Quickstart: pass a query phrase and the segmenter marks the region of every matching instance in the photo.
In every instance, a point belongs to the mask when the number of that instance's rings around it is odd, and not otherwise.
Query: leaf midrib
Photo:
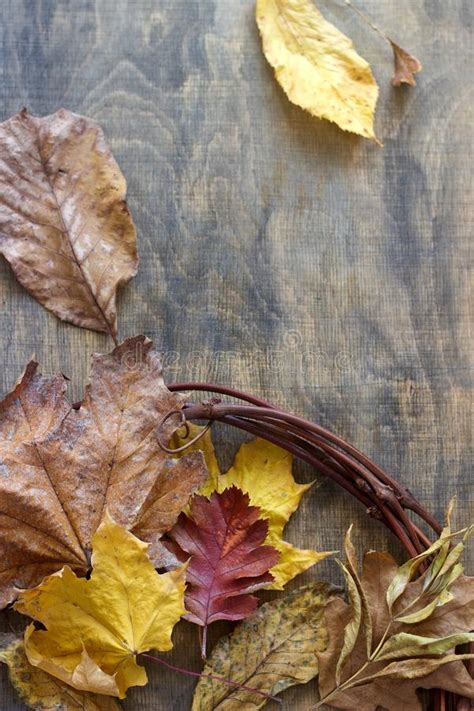
[[[38,126],[34,117],[32,117],[32,122],[35,128],[37,137],[36,145],[40,164],[51,194],[53,198],[62,227],[62,233],[66,235],[73,259],[76,266],[90,295],[92,301],[98,310],[100,315],[107,330],[117,345],[117,340],[112,327],[108,320],[104,311],[101,306],[85,273],[75,251],[73,242],[71,238],[70,231],[67,225],[61,209],[61,205],[58,199],[51,180],[46,168],[46,163],[41,152],[40,137]]]

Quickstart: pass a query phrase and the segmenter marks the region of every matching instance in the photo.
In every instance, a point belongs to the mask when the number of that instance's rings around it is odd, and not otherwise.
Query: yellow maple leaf
[[[220,473],[209,431],[193,447],[203,451],[209,471],[209,478],[197,493],[208,497],[212,491],[221,492],[234,485],[249,495],[251,505],[259,507],[263,518],[268,519],[269,529],[265,543],[271,545],[280,552],[279,562],[270,570],[275,579],[270,589],[281,590],[287,582],[316,563],[327,557],[331,553],[298,549],[282,539],[285,527],[291,516],[297,509],[303,495],[313,484],[300,485],[296,483],[292,474],[292,455],[281,448],[265,440],[259,438],[241,445],[233,465],[224,475]],[[190,428],[189,438],[194,438],[201,428],[193,424]],[[183,444],[185,440],[181,439],[175,443]]]
[[[18,611],[42,623],[47,630],[37,630],[32,624],[26,629],[24,642],[26,654],[31,664],[51,674],[77,689],[124,698],[126,690],[132,685],[144,685],[148,682],[145,669],[136,663],[136,655],[152,649],[166,651],[172,648],[171,634],[175,624],[184,613],[185,566],[162,575],[157,573],[147,555],[148,546],[117,524],[107,515],[93,537],[92,572],[90,579],[79,578],[67,567],[43,580],[36,588],[22,592],[15,606]]]
[[[369,65],[355,50],[351,40],[325,19],[310,0],[257,0],[256,17],[263,44],[263,50],[266,58],[275,71],[276,78],[291,101],[317,117],[334,122],[342,129],[376,140],[373,123],[375,108],[378,96],[378,88]]]

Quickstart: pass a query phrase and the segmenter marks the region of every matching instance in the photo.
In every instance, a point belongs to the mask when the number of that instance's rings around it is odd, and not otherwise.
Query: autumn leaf
[[[374,711],[380,707],[392,711],[421,711],[422,706],[417,693],[418,688],[439,688],[469,696],[474,694],[474,684],[462,661],[470,656],[451,654],[456,645],[474,640],[470,630],[474,616],[474,579],[461,575],[449,575],[459,564],[462,547],[448,545],[453,536],[448,527],[431,547],[431,562],[421,577],[415,578],[420,566],[430,555],[428,551],[398,567],[390,554],[373,551],[365,554],[361,576],[352,574],[353,582],[362,593],[357,603],[351,595],[349,605],[341,599],[332,600],[326,611],[326,620],[329,636],[328,650],[319,655],[320,667],[319,685],[322,701],[333,708],[363,711]],[[367,645],[367,625],[354,626],[354,619],[362,620],[359,608],[361,604],[366,606],[370,621],[370,645]],[[351,564],[345,566],[352,573]]]
[[[82,574],[88,571],[92,537],[108,509],[116,521],[150,543],[150,553],[157,566],[177,563],[160,543],[161,535],[172,526],[191,495],[205,480],[207,475],[202,455],[196,451],[178,461],[168,458],[159,445],[155,430],[164,414],[182,406],[183,398],[171,392],[164,386],[160,361],[149,340],[140,336],[126,341],[110,354],[94,356],[90,384],[79,409],[73,408],[65,397],[65,378],[60,375],[47,379],[39,376],[35,362],[29,364],[21,381],[0,405],[0,591],[0,608],[15,598],[17,588],[29,588],[65,565]],[[169,436],[176,424],[169,420],[162,431]]]
[[[297,509],[304,494],[313,484],[300,485],[296,483],[292,474],[292,455],[281,448],[265,440],[258,438],[242,445],[237,454],[233,465],[226,474],[220,475],[210,435],[206,433],[193,447],[203,451],[209,471],[209,476],[206,482],[199,490],[199,494],[207,496],[214,490],[220,492],[235,485],[250,496],[250,505],[260,507],[262,517],[268,520],[269,528],[266,543],[277,549],[280,555],[278,562],[270,571],[274,579],[269,589],[282,590],[288,581],[328,556],[332,552],[319,552],[312,550],[299,549],[283,540],[284,529],[291,516]],[[191,439],[200,431],[195,425],[190,434]],[[186,439],[179,439],[175,434],[175,446],[183,443]]]
[[[95,694],[74,689],[64,682],[31,665],[25,653],[23,641],[14,635],[3,635],[0,639],[0,661],[8,665],[9,677],[20,698],[28,707],[37,711],[101,711],[120,711],[120,707],[114,698],[100,694]]]
[[[378,88],[368,63],[357,54],[350,39],[325,19],[310,0],[257,0],[256,17],[262,40],[265,57],[274,69],[276,78],[291,102],[303,108],[316,117],[334,122],[342,129],[376,140],[373,123],[375,108],[378,96]]]
[[[291,686],[308,682],[318,674],[318,663],[316,653],[324,651],[327,641],[327,631],[324,624],[323,612],[332,592],[330,586],[324,583],[312,583],[273,601],[263,604],[253,615],[237,626],[231,635],[221,638],[215,647],[202,674],[220,675],[239,683],[268,694],[274,695]],[[267,701],[261,696],[247,689],[236,689],[215,679],[201,678],[195,690],[192,711],[248,711],[261,708]]]
[[[115,337],[117,331],[116,290],[131,279],[137,272],[136,232],[125,201],[126,182],[106,143],[101,128],[92,120],[62,109],[44,118],[33,117],[24,110],[0,125],[0,143],[2,151],[2,166],[0,170],[0,252],[7,259],[20,282],[39,302],[61,319],[83,327],[108,333]]]
[[[32,623],[25,632],[25,651],[31,664],[51,674],[77,689],[122,697],[130,686],[147,684],[146,670],[137,664],[136,655],[152,649],[166,651],[172,648],[171,634],[174,626],[184,613],[185,566],[161,575],[156,572],[147,554],[148,546],[116,523],[107,515],[93,537],[92,572],[90,579],[79,578],[67,567],[45,579],[34,589],[22,591],[16,604],[15,609],[41,623],[46,629],[37,630]]]
[[[207,478],[203,485],[199,488],[198,494],[209,497],[212,492],[220,490],[218,487],[218,481],[221,473],[209,430],[195,442],[187,446],[186,449],[179,453],[176,457],[181,458],[190,452],[195,451],[202,452],[205,459],[208,472]],[[186,422],[187,430],[187,436],[182,436],[179,427],[172,435],[170,445],[176,449],[193,440],[202,433],[204,428],[190,421]]]
[[[422,70],[422,66],[419,60],[394,42],[390,39],[388,39],[392,48],[394,57],[394,74],[392,78],[392,84],[399,87],[402,83],[406,83],[412,86],[416,86],[416,81],[414,75]]]
[[[214,492],[209,500],[203,496],[195,496],[191,501],[190,516],[182,514],[168,536],[178,545],[184,559],[191,556],[186,576],[187,586],[185,601],[187,611],[186,619],[204,628],[202,640],[202,655],[206,656],[207,626],[217,620],[241,620],[255,610],[258,600],[250,593],[268,585],[273,579],[268,570],[278,561],[278,552],[270,546],[264,544],[268,530],[268,522],[260,518],[260,509],[249,505],[249,497],[234,485],[221,493]]]

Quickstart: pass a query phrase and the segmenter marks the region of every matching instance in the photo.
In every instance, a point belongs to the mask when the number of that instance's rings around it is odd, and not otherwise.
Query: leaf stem
[[[352,3],[352,0],[343,0],[344,4],[354,11],[364,22],[380,36],[386,41],[390,43],[390,39],[372,20],[369,15],[364,12],[359,8]]]
[[[255,688],[249,687],[224,677],[211,674],[205,674],[193,671],[176,666],[162,659],[146,653],[143,653],[139,655],[144,658],[164,666],[169,669],[185,675],[197,678],[206,678],[212,680],[221,682],[233,687],[241,689],[263,697],[268,700],[272,700],[282,705],[282,700],[272,695]]]

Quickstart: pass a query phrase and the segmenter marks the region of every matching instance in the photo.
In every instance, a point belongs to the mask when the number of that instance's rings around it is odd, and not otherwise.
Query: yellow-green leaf
[[[434,638],[421,636],[402,632],[391,637],[384,645],[380,653],[376,658],[377,661],[407,657],[422,657],[425,655],[437,655],[444,654],[459,645],[474,641],[474,633],[456,633],[440,638]]]
[[[256,17],[262,40],[265,57],[274,69],[276,78],[286,93],[290,101],[306,110],[316,117],[334,122],[342,129],[376,140],[373,122],[378,93],[378,88],[369,65],[355,50],[351,40],[325,19],[310,0],[257,0]]]
[[[435,597],[429,604],[413,613],[395,618],[398,623],[408,624],[414,624],[429,618],[436,608],[448,603],[453,599],[453,595],[447,590],[443,590],[440,594]]]
[[[293,685],[304,683],[315,677],[318,672],[318,662],[316,654],[326,648],[328,634],[324,622],[324,609],[331,595],[331,587],[323,583],[314,583],[299,589],[284,597],[262,605],[256,613],[237,626],[232,634],[220,639],[202,673],[220,676],[264,693],[274,695]],[[192,711],[247,711],[261,708],[268,701],[265,697],[247,689],[240,689],[214,679],[201,678],[195,690]]]
[[[369,678],[374,679],[391,676],[401,679],[418,679],[430,675],[443,665],[461,661],[474,659],[474,654],[450,654],[439,658],[421,658],[409,659],[392,662],[370,677]]]
[[[113,697],[73,689],[67,684],[51,676],[42,670],[31,665],[26,656],[23,641],[12,635],[5,635],[6,639],[0,640],[0,661],[8,665],[9,678],[22,701],[29,707],[37,711],[120,711],[119,705]]]
[[[453,538],[464,534],[464,539],[471,534],[473,527],[469,527],[450,534],[449,529],[443,529],[441,537],[437,540],[427,549],[413,558],[405,562],[397,571],[386,592],[386,600],[390,612],[397,599],[403,594],[422,562],[442,549],[444,553],[444,545]],[[436,564],[436,558],[432,565]]]
[[[360,598],[361,616],[364,627],[364,632],[366,641],[367,655],[370,656],[372,647],[373,629],[372,619],[369,607],[369,602],[364,588],[361,582],[359,574],[359,569],[356,550],[352,542],[352,532],[353,524],[351,524],[346,532],[344,540],[344,550],[347,558],[346,567],[347,573],[352,577],[357,589],[358,594]]]
[[[118,525],[107,515],[93,537],[92,572],[90,579],[79,578],[67,567],[43,580],[36,588],[22,592],[15,606],[18,611],[42,623],[47,630],[38,630],[31,624],[25,632],[25,650],[31,664],[42,669],[77,689],[123,697],[130,686],[147,684],[146,670],[136,662],[136,654],[153,649],[166,651],[172,648],[171,635],[173,627],[184,613],[185,567],[159,576],[147,555],[147,545]]]
[[[343,644],[339,658],[336,667],[335,678],[338,685],[341,680],[341,675],[348,658],[355,646],[359,634],[362,617],[362,602],[358,586],[350,571],[342,562],[338,561],[340,567],[344,576],[351,609],[351,618],[345,627],[344,631]]]

